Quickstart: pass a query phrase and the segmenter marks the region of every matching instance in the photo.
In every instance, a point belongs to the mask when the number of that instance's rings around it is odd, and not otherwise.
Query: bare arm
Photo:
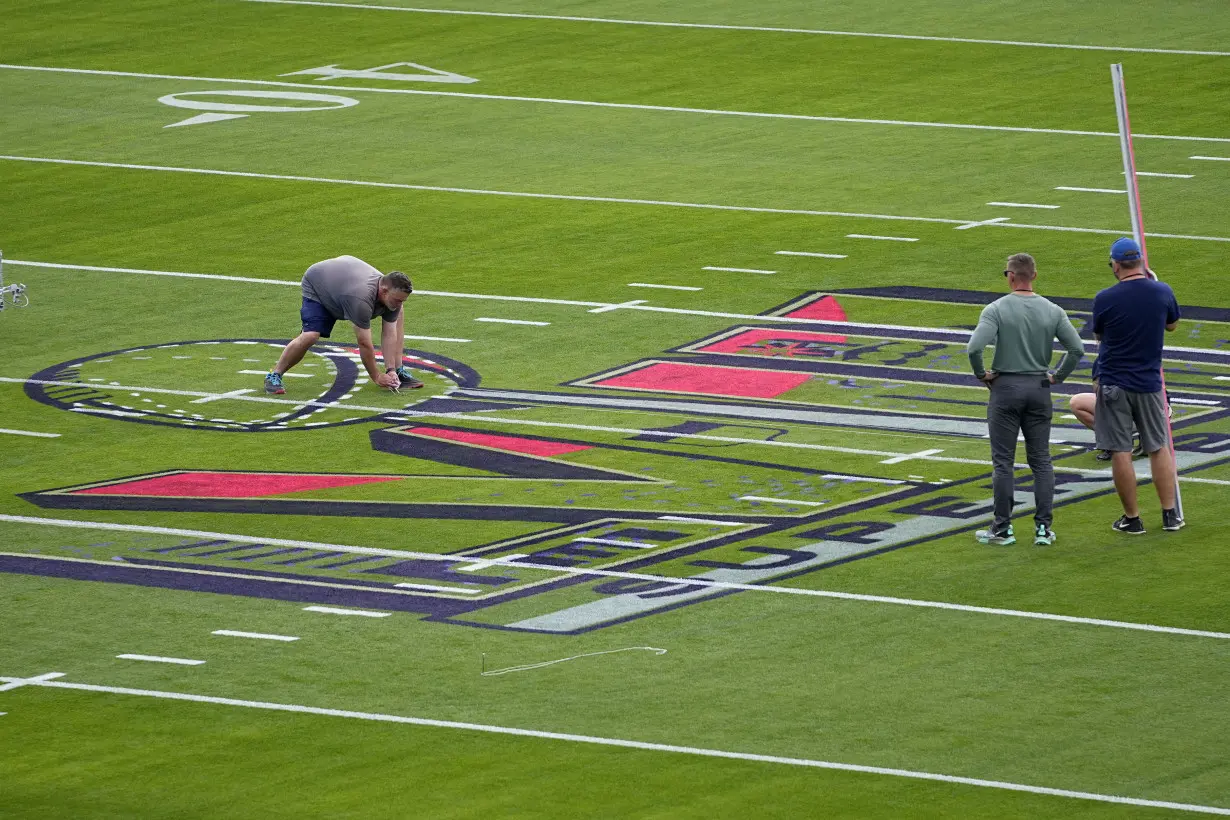
[[[382,321],[381,344],[381,349],[386,370],[397,370],[402,364],[404,345],[404,310],[402,310],[395,321]]]
[[[396,374],[382,373],[377,365],[370,327],[364,328],[355,327],[355,334],[360,358],[372,381],[377,385],[391,389],[395,386],[399,386],[400,382]]]

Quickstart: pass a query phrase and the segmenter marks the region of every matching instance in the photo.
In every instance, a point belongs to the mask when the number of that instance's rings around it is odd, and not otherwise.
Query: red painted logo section
[[[799,386],[812,378],[811,374],[729,367],[697,365],[662,361],[632,372],[595,382],[597,386],[639,389],[682,393],[761,398],[774,398]]]
[[[406,431],[416,435],[503,450],[528,455],[547,457],[555,456],[592,449],[590,445],[585,445],[476,432],[428,427],[413,427]]]
[[[827,295],[784,315],[791,318],[808,319],[841,322],[847,321],[847,316],[843,308],[833,296]]]
[[[841,344],[846,341],[846,336],[805,331],[757,328],[745,331],[730,337],[699,348],[698,352],[713,353],[741,353],[750,350],[767,355],[793,356],[797,349],[794,345],[777,347],[769,346],[769,342],[786,343],[801,343],[812,342]]]
[[[248,498],[400,480],[401,476],[330,475],[212,472],[183,472],[156,477],[137,479],[105,486],[73,491],[77,495],[105,495],[228,498]]]

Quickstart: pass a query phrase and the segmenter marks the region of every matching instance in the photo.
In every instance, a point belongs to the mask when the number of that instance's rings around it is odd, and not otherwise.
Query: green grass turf
[[[808,292],[909,285],[999,292],[1003,257],[1024,249],[1038,256],[1043,294],[1089,298],[1110,283],[1105,248],[1128,224],[1124,197],[1053,190],[1123,184],[1115,137],[828,122],[338,90],[343,85],[737,111],[1114,132],[1107,64],[1124,62],[1137,133],[1224,138],[1225,58],[216,2],[188,7],[159,0],[99,5],[67,0],[13,8],[5,17],[5,64],[283,81],[359,100],[359,105],[163,129],[198,112],[157,103],[165,94],[263,86],[0,69],[2,154],[509,192],[860,214],[861,218],[510,196],[0,160],[5,281],[28,284],[32,306],[0,314],[0,376],[20,380],[57,363],[138,347],[214,339],[287,339],[297,331],[298,277],[311,262],[345,252],[414,277],[406,333],[473,341],[407,341],[408,347],[473,366],[487,389],[632,399],[688,397],[570,385],[644,359],[694,360],[673,350],[737,327]],[[474,611],[449,624],[402,612],[381,620],[303,613],[305,603],[0,573],[0,676],[63,671],[71,681],[358,710],[882,766],[1226,807],[1225,640],[767,592],[728,594],[578,635],[484,629],[613,598],[595,581]],[[540,435],[597,445],[556,461],[654,477],[658,483],[528,481],[372,449],[376,421],[289,432],[241,433],[147,425],[55,409],[31,400],[18,382],[0,383],[0,428],[60,433],[55,439],[0,436],[0,513],[430,552],[532,552],[566,545],[578,533],[611,537],[628,522],[560,527],[542,522],[40,507],[18,495],[176,469],[407,475],[397,482],[290,494],[297,499],[580,507],[699,516],[769,515],[788,526],[719,545],[720,525],[652,522],[679,535],[656,550],[617,549],[586,564],[616,570],[684,544],[685,553],[637,569],[661,577],[739,579],[737,566],[806,547],[817,507],[738,500],[741,494],[826,502],[838,520],[908,520],[909,512],[836,510],[894,487],[818,478],[797,468],[911,481],[959,482],[988,474],[982,462],[904,460],[831,448],[987,461],[985,440],[928,433],[929,414],[977,420],[978,405],[923,405],[895,394],[980,401],[981,389],[924,383],[964,367],[959,344],[917,368],[918,383],[825,375],[780,396],[795,408],[916,413],[919,429],[883,431],[659,411],[552,406],[416,420],[505,435]],[[744,817],[852,816],[1153,817],[1164,811],[919,781],[87,693],[27,688],[0,694],[0,757],[6,816],[303,816]],[[1188,528],[1161,533],[1151,486],[1140,487],[1149,535],[1127,541],[1109,530],[1119,503],[1105,492],[1058,508],[1054,547],[981,548],[960,519],[929,541],[771,583],[1226,632],[1224,485],[1185,483]],[[1166,48],[1224,49],[1226,25],[1216,3],[1131,3],[1131,42],[1123,38],[1121,5],[923,2],[905,12],[881,3],[541,2],[498,11]],[[1217,142],[1138,139],[1140,169],[1195,177],[1141,179],[1147,229],[1194,238],[1151,238],[1151,261],[1187,306],[1230,307],[1221,276],[1230,220],[1223,196],[1230,164],[1188,159],[1230,153]],[[115,406],[167,408],[242,421],[267,418],[284,406],[231,400],[200,405],[155,389],[212,392],[254,388],[278,351],[226,343],[86,363],[78,376],[130,384]],[[187,537],[4,523],[0,552],[111,563],[154,556],[219,573],[280,572],[302,581],[464,584],[306,564],[295,570],[268,558],[155,554]],[[939,328],[972,326],[978,305],[838,295],[849,321]],[[361,68],[407,60],[475,77],[470,85],[311,80],[280,74],[326,64]],[[435,378],[427,390],[395,397],[361,384],[346,404],[312,418],[336,422],[399,408],[445,389]],[[500,677],[480,677],[481,655],[498,668],[628,646],[667,647],[666,656],[623,652]],[[256,277],[286,285],[21,266],[25,261]],[[1226,350],[1226,323],[1184,321],[1173,345]],[[705,435],[747,440],[639,440],[632,431],[707,421]],[[614,304],[636,299],[677,312],[462,298],[480,294]],[[920,485],[923,498],[987,499],[987,482]],[[1224,365],[1200,364],[1181,379],[1224,396]],[[216,628],[292,634],[303,640],[279,645],[209,635]],[[1185,432],[1227,434],[1227,421],[1184,406]],[[192,668],[119,661],[122,651],[205,659]],[[499,567],[499,590],[524,589],[552,573]],[[1035,229],[872,218],[874,214],[970,221],[1004,216]],[[323,380],[288,380],[290,399],[319,396]],[[990,201],[1054,203],[1059,210],[997,209]],[[550,322],[542,328],[474,322],[480,316]],[[842,260],[778,256],[779,249],[847,254]],[[698,292],[628,288],[632,281],[705,288]],[[918,238],[911,244],[847,238],[852,233]],[[706,266],[772,269],[772,276],[702,270]],[[1189,475],[1230,481],[1224,463]],[[432,4],[438,8],[494,9],[477,1]],[[1100,467],[1082,453],[1058,464]]]

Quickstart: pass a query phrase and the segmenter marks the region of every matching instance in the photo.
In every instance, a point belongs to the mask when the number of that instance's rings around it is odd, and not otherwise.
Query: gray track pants
[[[1036,508],[1034,516],[1035,525],[1051,526],[1054,489],[1054,478],[1049,447],[1052,413],[1050,384],[1046,375],[1005,374],[998,375],[991,384],[987,418],[993,465],[994,529],[1005,528],[1010,521],[1014,497],[1014,466],[1018,432],[1022,433],[1025,439],[1027,460],[1033,475]]]

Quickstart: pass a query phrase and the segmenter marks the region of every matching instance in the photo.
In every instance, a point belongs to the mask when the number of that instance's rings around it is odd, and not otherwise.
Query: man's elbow
[[[1167,324],[1164,329],[1168,332],[1173,332],[1178,326],[1178,321]]]

